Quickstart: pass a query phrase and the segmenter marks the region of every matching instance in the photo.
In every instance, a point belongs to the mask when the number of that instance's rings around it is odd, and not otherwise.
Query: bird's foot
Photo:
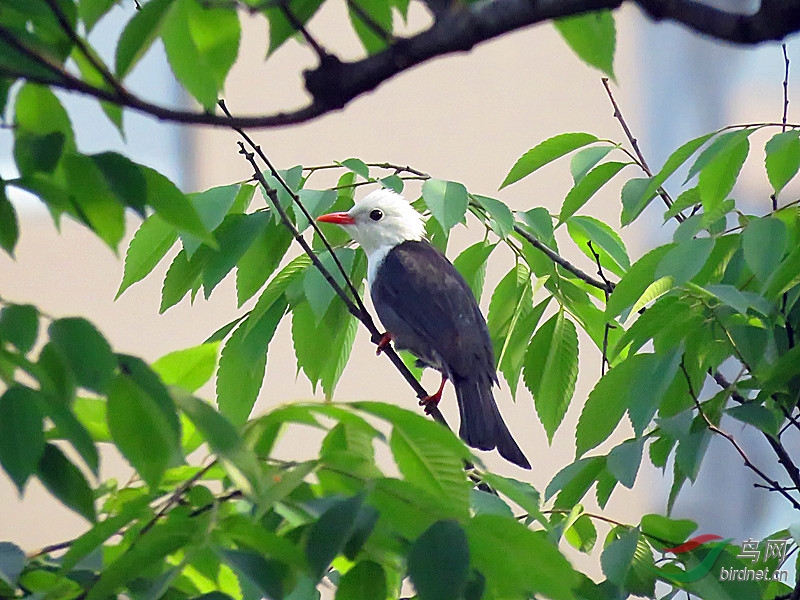
[[[393,335],[389,332],[385,332],[381,337],[377,344],[376,355],[378,356],[389,347],[390,343],[393,339]]]
[[[419,405],[425,407],[425,412],[429,414],[430,410],[437,406],[441,398],[444,387],[447,380],[447,378],[443,373],[440,385],[438,389],[435,393],[420,399],[419,401]]]

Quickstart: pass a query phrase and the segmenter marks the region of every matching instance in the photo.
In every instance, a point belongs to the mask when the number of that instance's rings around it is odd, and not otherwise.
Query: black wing
[[[486,324],[471,290],[462,276],[440,251],[425,241],[406,241],[393,248],[387,255],[377,272],[371,288],[373,302],[382,322],[395,337],[399,345],[404,346],[422,358],[431,356],[431,350],[440,357],[452,375],[464,378],[480,374],[488,376],[491,381],[496,381],[493,352]]]

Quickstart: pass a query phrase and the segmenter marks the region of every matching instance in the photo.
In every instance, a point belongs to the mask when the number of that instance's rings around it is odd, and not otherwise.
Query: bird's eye
[[[383,213],[380,209],[375,209],[370,212],[369,216],[371,220],[376,221],[380,221],[383,217]]]

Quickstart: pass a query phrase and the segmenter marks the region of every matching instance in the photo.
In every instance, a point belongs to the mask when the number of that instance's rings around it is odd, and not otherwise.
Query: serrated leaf
[[[652,250],[635,262],[622,279],[618,282],[607,303],[605,314],[606,318],[610,319],[617,316],[626,308],[636,302],[645,290],[653,281],[655,270],[665,254],[676,245],[671,244],[658,247]]]
[[[554,600],[571,600],[575,598],[573,591],[579,580],[578,575],[568,562],[542,531],[534,532],[514,520],[494,515],[479,515],[470,520],[465,527],[468,538],[471,564],[486,578],[489,591],[494,597],[511,598],[529,597],[533,594],[540,594]]]
[[[464,222],[469,200],[467,189],[462,183],[431,179],[424,181],[422,188],[422,195],[425,203],[433,215],[446,233],[456,224]]]
[[[16,385],[6,390],[0,398],[0,464],[21,494],[30,475],[34,473],[45,448],[45,440],[43,432],[43,414],[34,389]]]
[[[753,403],[749,403],[727,408],[724,412],[737,420],[749,424],[774,437],[777,436],[778,431],[781,420],[779,416],[765,406]]]
[[[412,543],[408,553],[408,573],[420,600],[456,600],[462,597],[469,574],[470,558],[467,537],[460,525],[454,521],[437,521]]]
[[[368,181],[371,179],[369,166],[363,161],[357,158],[349,158],[342,161],[340,164],[357,175],[361,176],[364,180]]]
[[[692,208],[701,204],[701,200],[699,190],[697,186],[685,190],[678,196],[670,207],[665,212],[663,216],[665,222],[673,217],[685,209]]]
[[[265,312],[254,318],[253,314],[235,330],[223,348],[219,362],[216,386],[219,411],[236,425],[241,425],[246,421],[252,410],[263,382],[266,366],[268,346],[273,337],[278,325],[286,312],[287,302],[284,296],[280,296]]]
[[[204,228],[208,231],[214,231],[220,226],[227,215],[232,212],[237,213],[244,212],[233,209],[240,191],[246,187],[237,185],[226,185],[211,188],[202,192],[186,195],[196,211]],[[181,238],[186,255],[191,258],[197,250],[203,243],[204,239],[186,232],[181,232]]]
[[[334,558],[343,550],[346,543],[353,533],[358,515],[364,504],[365,494],[362,493],[353,497],[335,501],[319,518],[310,528],[306,539],[305,546],[306,555],[313,574],[317,579],[321,578]]]
[[[780,219],[773,217],[765,217],[750,221],[742,234],[742,246],[745,262],[759,281],[766,282],[774,272],[783,258],[787,243],[787,233],[785,224]]]
[[[679,244],[667,252],[659,263],[654,274],[655,279],[671,277],[675,286],[679,286],[695,277],[705,265],[714,247],[714,238],[694,238]]]
[[[588,13],[570,17],[555,19],[553,24],[574,52],[587,64],[600,70],[613,80],[615,79],[613,64],[616,45],[616,31],[613,13],[607,10]]]
[[[176,228],[166,222],[157,215],[151,215],[141,225],[132,238],[126,254],[123,278],[115,297],[117,300],[126,289],[146,277],[158,264],[177,240],[178,236]]]
[[[595,251],[599,257],[601,266],[621,277],[631,266],[626,247],[620,236],[607,224],[591,216],[572,216],[567,222],[567,226],[570,236],[581,251],[592,260],[596,262]],[[590,249],[588,242],[593,243]]]
[[[586,148],[576,153],[570,161],[570,170],[573,180],[576,184],[584,178],[589,171],[590,171],[607,156],[610,152],[619,146],[609,144],[607,145],[597,146]]]
[[[513,232],[515,219],[514,215],[510,208],[504,203],[496,199],[480,195],[471,195],[486,211],[489,217],[489,225],[496,235],[504,239]]]
[[[104,395],[110,384],[117,361],[107,341],[90,322],[82,318],[65,318],[53,321],[48,330],[52,345],[64,359],[74,375],[77,385]]]
[[[728,145],[715,154],[702,168],[699,173],[698,186],[704,209],[710,211],[726,198],[733,189],[745,160],[749,152],[749,141],[747,136],[742,135],[734,138],[735,142]]]
[[[269,22],[269,47],[266,55],[270,56],[292,36],[296,33],[295,27],[286,16],[284,9],[276,6],[266,5],[267,7],[263,12]],[[322,4],[322,0],[293,0],[287,4],[286,9],[290,11],[298,24],[303,25],[313,16]]]
[[[186,196],[166,177],[153,169],[142,166],[142,171],[145,177],[147,193],[147,204],[152,207],[163,220],[175,226],[179,231],[189,233],[198,237],[213,247],[215,243],[213,238],[202,222],[195,208]]]
[[[621,533],[618,538],[614,539],[604,549],[600,560],[603,572],[609,580],[619,586],[623,586],[631,568],[640,533],[634,527]]]
[[[573,395],[577,378],[578,352],[577,332],[574,323],[566,318],[563,309],[541,326],[534,336],[526,353],[523,375],[526,386],[533,396],[537,413],[551,443],[555,432],[563,419]]]
[[[496,244],[489,244],[483,241],[475,244],[464,250],[452,263],[467,282],[475,298],[479,303],[482,293],[486,270],[486,264],[489,256],[496,246]]]
[[[113,378],[108,396],[107,420],[110,432],[117,446],[124,456],[139,473],[151,489],[156,489],[167,467],[180,457],[180,425],[173,402],[166,389],[155,374],[141,360],[126,356],[120,373]]]
[[[115,60],[115,68],[117,77],[122,81],[147,52],[159,34],[161,23],[166,13],[166,9],[171,6],[173,0],[152,0],[142,6],[141,10],[137,11],[124,28],[117,44]]]
[[[636,301],[631,309],[631,313],[635,313],[643,308],[649,303],[657,299],[674,288],[674,282],[671,276],[666,276],[652,282],[644,291],[637,301]]]
[[[297,281],[311,264],[310,258],[305,254],[301,254],[286,265],[270,282],[264,290],[250,313],[250,318],[245,325],[248,331],[269,311],[273,304],[281,298],[292,283]]]
[[[791,130],[775,134],[765,145],[765,167],[769,181],[776,195],[780,193],[789,181],[795,177],[800,167],[800,130]]]
[[[182,388],[190,392],[194,392],[210,380],[216,367],[219,348],[219,343],[208,343],[197,346],[172,352],[160,358],[151,365],[153,369],[167,385],[174,385]]]
[[[559,223],[565,222],[575,213],[583,207],[588,200],[626,166],[631,163],[613,162],[601,163],[577,181],[567,194],[563,202],[559,216]],[[596,148],[590,148],[586,150],[593,150]]]
[[[181,301],[190,290],[196,292],[200,286],[200,279],[204,262],[207,258],[207,252],[197,253],[189,260],[185,250],[181,250],[175,257],[167,270],[162,287],[161,300],[159,310],[160,314]]]
[[[633,222],[649,204],[655,196],[655,193],[651,196],[644,195],[651,185],[651,178],[630,178],[623,186],[621,192],[622,211],[620,218],[620,222],[623,227]]]
[[[589,516],[582,514],[568,527],[564,531],[564,539],[573,547],[582,552],[586,553],[591,552],[597,540],[597,531]]]
[[[314,313],[317,324],[324,317],[336,294],[333,288],[316,267],[306,270],[303,280],[303,289],[306,299]],[[345,288],[344,276],[336,265],[330,252],[323,252],[318,257],[325,268],[333,277],[340,287]],[[333,250],[349,277],[351,275],[357,252],[351,248],[340,248]],[[361,283],[355,280],[355,286]]]
[[[573,151],[600,140],[596,136],[586,133],[564,133],[545,140],[521,156],[510,170],[499,189],[503,188],[522,179],[547,164]]]
[[[644,446],[644,438],[637,438],[639,439],[628,440],[612,449],[607,456],[607,468],[610,474],[614,476],[622,485],[629,489],[633,488],[641,462]]]
[[[222,90],[226,77],[238,54],[241,34],[241,28],[236,11],[228,8],[211,8],[201,5],[197,0],[174,0],[161,26],[161,35],[170,66],[176,78],[207,111],[213,111],[216,105],[218,94]]]
[[[66,506],[81,515],[90,522],[94,522],[96,518],[93,491],[80,470],[70,461],[58,447],[53,444],[48,443],[45,447],[37,468],[38,478],[51,494]]]
[[[439,424],[413,413],[391,405],[372,402],[353,403],[355,407],[389,421],[393,426],[390,443],[395,462],[403,475],[408,481],[417,485],[433,496],[444,501],[451,511],[450,516],[454,518],[464,518],[468,513],[470,483],[466,480],[462,461],[471,457],[463,444],[449,431]]]
[[[393,25],[392,2],[385,0],[365,2],[361,0],[356,4],[360,11],[354,9],[352,4],[348,4],[348,13],[353,28],[367,53],[372,55],[386,48],[392,35]],[[371,22],[366,23],[361,14],[366,14]],[[382,35],[375,31],[376,27],[383,31]]]
[[[0,310],[0,339],[10,343],[23,353],[28,353],[33,347],[38,337],[39,319],[39,313],[35,306],[19,304],[8,304]]]
[[[673,519],[657,514],[648,514],[641,517],[640,528],[643,534],[649,538],[655,543],[663,547],[673,547],[678,545],[687,539],[689,535],[697,529],[697,524],[693,521],[686,519]]]
[[[13,259],[15,246],[19,238],[19,226],[16,212],[13,206],[7,197],[4,183],[0,180],[0,245]]]

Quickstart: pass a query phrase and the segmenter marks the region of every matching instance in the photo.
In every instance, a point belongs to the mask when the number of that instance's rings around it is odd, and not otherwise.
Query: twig
[[[293,29],[301,34],[305,40],[313,50],[317,56],[321,64],[328,60],[331,56],[316,40],[308,31],[302,22],[295,16],[290,7],[288,0],[279,0],[276,4]]]
[[[610,294],[609,289],[613,289],[613,284],[606,278],[600,259],[600,255],[595,251],[591,240],[587,240],[587,245],[594,257],[598,268],[598,274],[606,285],[607,289],[604,289],[605,301],[607,305]],[[607,356],[609,332],[612,326],[610,322],[606,321],[604,329],[602,348],[601,371],[601,376],[605,374],[607,367],[610,367],[610,363]]]
[[[790,63],[787,51],[786,43],[782,43],[781,46],[784,60],[784,64],[783,95],[782,131],[786,131],[788,118],[789,96],[788,92]]]
[[[777,481],[772,479],[759,468],[752,461],[744,450],[736,440],[733,435],[723,430],[711,421],[705,413],[694,389],[688,372],[682,359],[680,365],[687,383],[690,395],[692,398],[699,414],[710,431],[719,435],[726,439],[734,448],[743,460],[744,465],[752,471],[767,484],[776,490],[790,502],[795,509],[800,510],[800,503],[785,490],[780,485]]]
[[[546,255],[554,262],[558,264],[584,282],[596,288],[611,293],[615,286],[610,282],[606,283],[594,278],[562,257],[520,226],[515,224],[514,231]]]
[[[609,84],[609,79],[605,77],[601,80],[614,110],[613,116],[617,119],[621,126],[638,159],[639,165],[648,176],[652,178],[654,175],[638,145],[638,141],[633,135],[614,97]],[[659,187],[657,193],[662,199],[667,208],[671,207],[673,202],[669,194],[663,187]],[[686,219],[680,212],[673,216],[680,223]]]

